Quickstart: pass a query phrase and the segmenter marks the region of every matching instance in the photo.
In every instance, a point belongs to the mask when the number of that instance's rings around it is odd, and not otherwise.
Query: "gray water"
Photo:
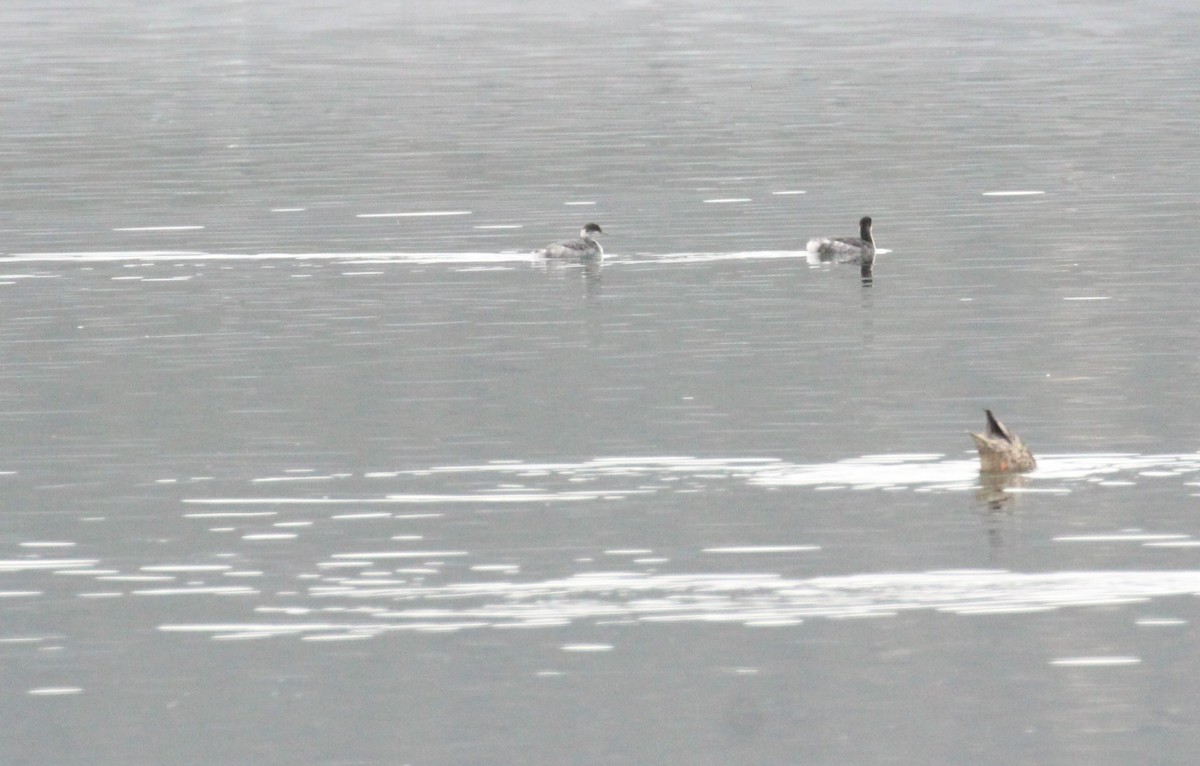
[[[622,3],[589,7],[547,2],[17,2],[0,7],[4,182],[0,186],[0,762],[7,764],[1065,764],[1192,763],[1200,746],[1196,693],[1200,580],[1197,239],[1199,16],[1191,3],[836,3]],[[965,429],[978,429],[990,407],[1037,451],[1039,470],[1018,480],[981,482]],[[807,262],[808,237],[852,234],[867,213],[882,249],[871,280],[852,267]],[[607,231],[603,264],[546,264],[528,253],[595,220]]]

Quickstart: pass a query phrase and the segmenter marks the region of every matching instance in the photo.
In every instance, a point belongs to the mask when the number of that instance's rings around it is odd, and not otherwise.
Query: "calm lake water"
[[[0,7],[4,182],[0,187],[0,762],[7,764],[1068,764],[1191,763],[1200,749],[1200,601],[1200,301],[1196,301],[1200,14],[1191,2],[934,3],[628,2],[589,7],[553,2],[16,2]],[[988,407],[1035,447],[1040,469],[1009,483],[981,483],[966,430],[981,428]],[[855,267],[808,264],[808,237],[852,234],[867,213],[883,249],[869,281]],[[546,264],[528,253],[594,220],[607,231],[603,264]]]

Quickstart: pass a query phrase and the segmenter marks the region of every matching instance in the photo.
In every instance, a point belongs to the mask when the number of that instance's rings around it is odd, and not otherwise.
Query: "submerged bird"
[[[872,218],[865,215],[859,222],[860,230],[860,237],[832,238],[814,238],[809,240],[806,247],[807,251],[822,256],[822,260],[834,260],[841,263],[857,263],[862,265],[865,272],[873,263],[876,249],[872,235]]]
[[[990,410],[985,410],[987,421],[987,434],[968,432],[974,441],[979,453],[981,462],[981,471],[985,473],[1012,473],[1032,471],[1037,466],[1033,455],[1016,434],[1012,433],[997,419]]]
[[[534,252],[535,254],[547,257],[575,257],[594,258],[603,256],[603,248],[595,241],[594,236],[603,232],[600,226],[594,223],[588,223],[580,230],[580,238],[556,242]]]

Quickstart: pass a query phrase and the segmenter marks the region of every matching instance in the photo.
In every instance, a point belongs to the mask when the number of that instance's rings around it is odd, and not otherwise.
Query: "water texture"
[[[1064,764],[1191,763],[1195,753],[1200,490],[1196,196],[1200,17],[1188,3],[748,3],[312,2],[17,3],[1,7],[0,362],[0,762],[7,764]],[[980,477],[966,431],[980,429],[990,407],[1038,454],[1038,471],[1023,477]],[[807,257],[810,236],[855,236],[861,215],[872,215],[880,251],[872,277]],[[604,261],[551,264],[530,253],[594,220],[604,226]]]

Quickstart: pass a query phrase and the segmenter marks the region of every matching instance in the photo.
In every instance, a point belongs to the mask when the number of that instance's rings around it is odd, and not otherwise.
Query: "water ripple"
[[[1200,571],[1098,571],[1023,573],[993,570],[960,570],[916,573],[887,573],[792,579],[770,574],[656,575],[622,572],[591,573],[534,582],[460,583],[435,587],[317,588],[310,594],[317,599],[371,601],[370,620],[279,623],[167,623],[159,626],[160,631],[220,634],[384,633],[398,631],[448,631],[478,628],[553,627],[579,622],[673,623],[686,622],[793,625],[810,618],[838,619],[888,616],[915,610],[932,610],[961,615],[1023,614],[1072,607],[1137,603],[1160,597],[1200,594]],[[388,608],[396,602],[404,608]]]

